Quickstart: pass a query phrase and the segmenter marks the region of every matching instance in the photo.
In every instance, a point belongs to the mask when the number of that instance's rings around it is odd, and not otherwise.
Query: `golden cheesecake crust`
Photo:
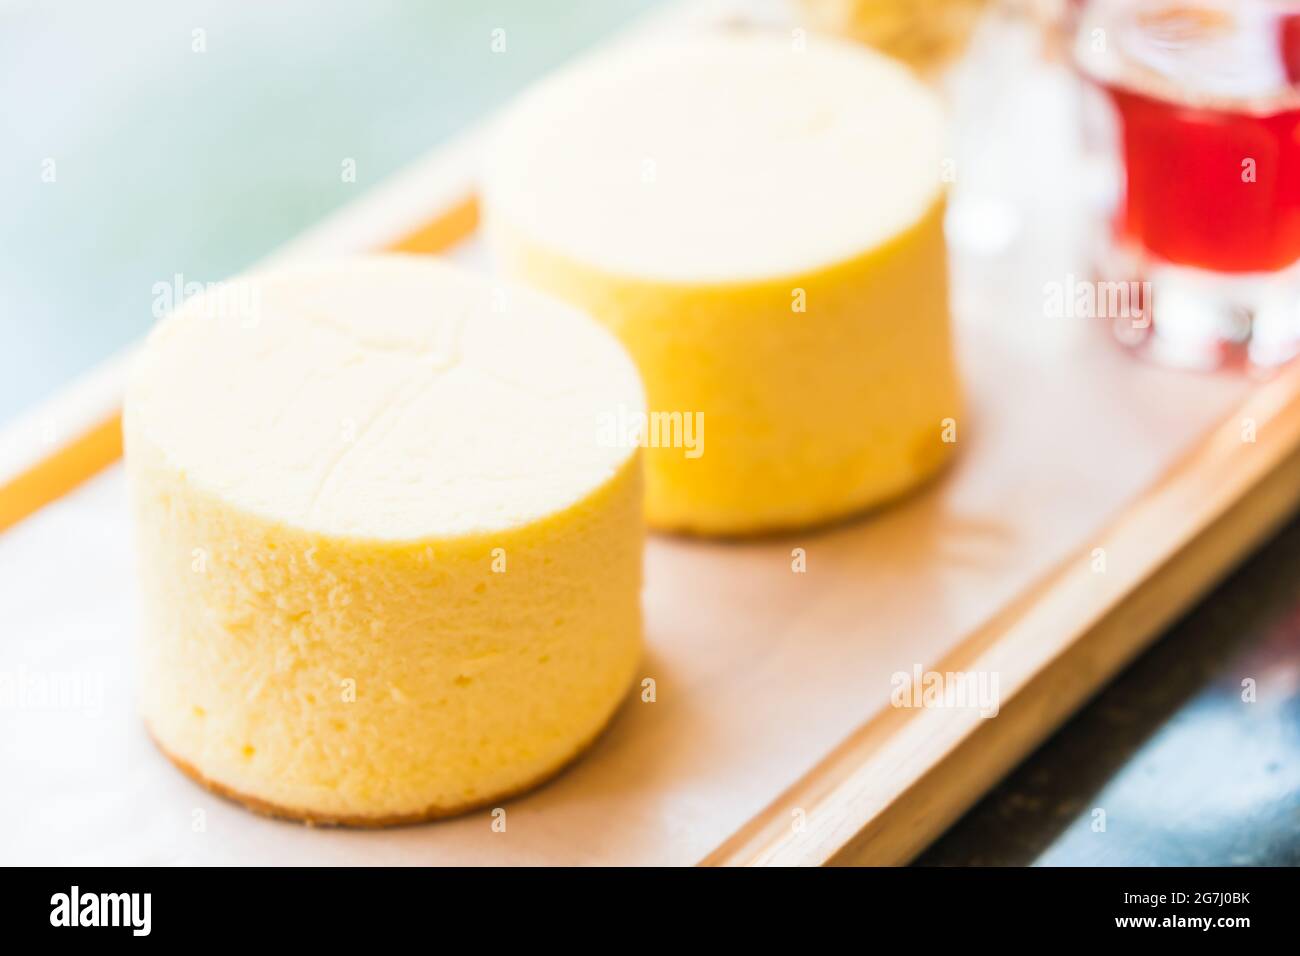
[[[404,814],[375,816],[359,814],[329,814],[300,808],[283,806],[248,794],[209,778],[189,762],[169,751],[150,727],[148,721],[144,721],[146,733],[162,755],[187,777],[206,790],[262,816],[313,827],[335,827],[361,829],[379,829],[417,825],[458,816],[525,795],[556,778],[577,762],[614,723],[621,706],[598,731],[576,748],[571,756],[534,778],[506,791],[456,805],[435,805],[413,814]]]

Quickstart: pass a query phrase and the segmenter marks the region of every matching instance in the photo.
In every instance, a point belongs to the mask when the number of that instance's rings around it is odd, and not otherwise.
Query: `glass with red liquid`
[[[1116,332],[1129,345],[1163,362],[1206,369],[1243,361],[1262,366],[1278,365],[1298,354],[1300,344],[1300,0],[1091,0],[1079,16],[1074,57],[1086,80],[1093,149],[1112,165],[1114,189],[1103,210],[1096,260],[1099,281],[1123,282],[1139,292],[1143,314],[1114,319]]]

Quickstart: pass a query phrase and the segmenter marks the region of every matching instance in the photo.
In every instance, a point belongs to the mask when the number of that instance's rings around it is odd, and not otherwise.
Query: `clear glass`
[[[1292,0],[1090,0],[1078,14],[1074,59],[1085,79],[1085,142],[1111,187],[1100,196],[1094,258],[1098,281],[1133,288],[1141,310],[1113,320],[1117,336],[1128,346],[1164,363],[1201,368],[1240,364],[1275,366],[1300,353],[1300,3]]]

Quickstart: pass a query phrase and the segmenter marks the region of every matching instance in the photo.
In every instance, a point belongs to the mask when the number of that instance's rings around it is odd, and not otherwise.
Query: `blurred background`
[[[0,422],[4,422],[145,333],[152,322],[153,284],[179,273],[189,281],[216,282],[247,266],[501,103],[536,77],[655,5],[655,0],[277,0],[267,3],[214,0],[134,0],[124,5],[85,0],[0,0],[0,114],[5,132],[0,157],[0,371]],[[509,56],[492,52],[493,30],[504,30]],[[343,182],[342,163],[355,160],[356,182]]]
[[[660,5],[659,0],[280,0],[135,0],[125,5],[79,0],[0,0],[0,108],[5,138],[0,158],[0,424],[144,335],[153,321],[154,283],[179,274],[187,281],[214,282],[241,270],[492,110],[546,71]],[[922,860],[927,863],[1300,864],[1300,587],[1300,523],[1293,522],[1274,542],[1201,604],[952,829]],[[1078,145],[1077,116],[1040,107],[1070,81],[1063,65],[1032,86],[1021,82],[1023,63],[1064,56],[1028,11],[1061,3],[911,0],[937,31],[892,33],[889,19],[855,24],[851,2],[807,3],[809,19],[908,56],[921,66],[957,53],[979,13],[1020,16],[1025,28],[971,54],[980,62],[947,90],[958,101],[957,138],[970,126],[988,153],[978,181],[984,193],[954,205],[948,233],[1006,310],[1007,297],[1023,292],[1030,314],[1042,304],[1039,284],[1018,288],[1001,253],[1014,241],[1037,247],[1071,241],[1064,211],[1018,222],[1005,199]],[[1241,674],[1277,674],[1288,694],[1248,715],[1239,705]],[[1063,326],[1033,322],[1018,341],[1039,356],[1069,358]],[[1091,838],[1091,808],[1103,803],[1124,830],[1103,843]],[[978,287],[963,281],[959,263],[956,287],[967,314],[979,315]],[[1087,185],[1074,179],[1048,191],[1046,202],[1062,201]],[[504,30],[509,56],[492,52],[494,30]],[[340,174],[348,161],[355,163],[355,181]]]

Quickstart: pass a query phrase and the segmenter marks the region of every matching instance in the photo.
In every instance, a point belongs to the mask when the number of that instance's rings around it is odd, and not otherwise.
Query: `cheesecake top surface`
[[[749,33],[717,35],[615,50],[561,72],[524,95],[498,123],[488,153],[485,186],[489,214],[533,241],[571,258],[616,274],[687,283],[741,281],[789,275],[835,264],[876,247],[918,221],[943,194],[944,117],[938,99],[900,64],[853,43],[780,34]]]
[[[400,540],[488,533],[533,522],[577,503],[611,478],[636,450],[602,423],[644,411],[641,383],[631,360],[613,337],[582,312],[525,290],[507,287],[424,257],[382,256],[271,271],[207,288],[157,325],[131,372],[125,414],[128,447],[142,439],[160,452],[165,467],[238,508],[308,530],[351,537]]]

